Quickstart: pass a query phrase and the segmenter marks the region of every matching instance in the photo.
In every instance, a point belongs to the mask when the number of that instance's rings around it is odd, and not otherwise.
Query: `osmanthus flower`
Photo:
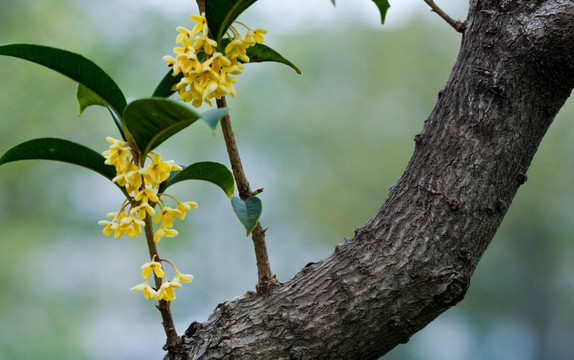
[[[164,272],[163,267],[161,263],[156,261],[153,261],[146,263],[141,267],[142,271],[142,276],[143,278],[147,278],[151,275],[152,271],[158,278],[163,278],[165,273]]]
[[[174,283],[178,283],[185,282],[183,283],[191,282],[193,279],[193,275],[189,274],[183,274],[179,272],[177,268],[175,268],[175,275],[171,282]]]
[[[152,185],[152,187],[157,188],[161,183],[169,178],[170,172],[183,169],[177,165],[172,161],[162,161],[160,154],[152,154],[152,163],[147,167],[140,170],[140,174],[143,175],[144,180],[146,185]]]
[[[186,201],[188,202],[178,202],[177,208],[181,213],[179,216],[179,217],[182,221],[185,217],[187,211],[198,207],[198,205],[196,202],[190,201]]]
[[[103,155],[106,159],[105,164],[112,165],[115,167],[117,172],[124,172],[129,167],[130,163],[131,152],[131,148],[128,143],[110,137],[105,138],[111,145],[109,150],[104,151]]]
[[[109,220],[102,220],[97,223],[104,226],[103,232],[106,236],[113,235],[117,239],[125,235],[135,237],[141,234],[148,221],[161,222],[159,228],[153,235],[153,241],[158,242],[164,237],[174,237],[178,235],[177,231],[172,228],[175,218],[184,219],[186,212],[197,207],[197,203],[190,201],[181,202],[167,194],[157,192],[162,182],[166,181],[173,171],[183,170],[173,160],[164,161],[159,154],[150,152],[145,159],[136,160],[129,143],[108,137],[106,140],[110,143],[109,149],[103,152],[106,164],[115,166],[116,174],[112,181],[125,188],[128,199],[123,202],[119,211],[106,214]],[[191,281],[193,276],[186,274],[181,274],[172,263],[166,260],[153,260],[141,266],[142,274],[146,281],[133,287],[131,291],[142,291],[147,299],[171,301],[175,299],[174,289],[181,288],[181,283]],[[174,267],[176,274],[172,281],[167,281],[161,261],[166,261]],[[149,283],[149,277],[153,274],[162,281],[158,288],[153,288]],[[177,204],[177,208],[172,208],[164,204],[163,195],[173,199]],[[154,208],[157,204],[161,204],[161,210],[156,214]],[[221,61],[214,58],[211,63]],[[150,159],[149,165],[144,164]]]
[[[131,291],[142,291],[147,299],[153,300],[157,300],[158,294],[156,290],[152,288],[149,284],[149,279],[146,279],[144,283],[139,284],[131,288]]]
[[[144,283],[135,286],[130,290],[135,291],[143,291],[145,296],[147,299],[171,301],[175,300],[175,293],[174,289],[182,288],[182,283],[192,282],[193,278],[192,274],[183,274],[176,268],[174,264],[167,260],[155,258],[157,261],[154,260],[142,265],[142,277],[146,279]],[[162,264],[160,262],[165,262],[171,265],[175,271],[175,275],[171,281],[168,281]],[[158,284],[159,288],[155,289],[149,285],[149,277],[153,274],[159,279],[161,279],[161,284]]]
[[[161,211],[154,217],[153,221],[156,223],[161,221],[161,227],[164,228],[169,228],[173,226],[173,221],[176,217],[180,217],[182,215],[182,211],[178,209],[174,209],[166,206],[161,209]]]
[[[210,37],[205,15],[191,15],[191,20],[197,24],[190,30],[181,26],[177,27],[178,34],[175,42],[182,46],[174,48],[175,57],[167,55],[162,58],[173,68],[172,75],[176,76],[183,72],[181,80],[171,89],[178,92],[180,101],[191,102],[194,107],[198,107],[205,103],[211,106],[211,100],[220,98],[226,95],[235,96],[234,84],[238,80],[229,75],[235,76],[241,74],[243,67],[242,63],[251,61],[247,53],[248,48],[264,41],[263,36],[267,31],[260,28],[253,30],[242,24],[248,30],[243,38],[235,28],[231,26],[225,39],[228,43],[223,50],[217,42]]]
[[[176,299],[174,289],[178,289],[182,287],[182,285],[178,282],[176,282],[164,281],[161,286],[157,293],[156,299],[159,300],[172,301]]]
[[[158,242],[164,237],[174,237],[178,235],[178,234],[177,230],[170,228],[160,227],[155,233],[153,238],[154,242]]]

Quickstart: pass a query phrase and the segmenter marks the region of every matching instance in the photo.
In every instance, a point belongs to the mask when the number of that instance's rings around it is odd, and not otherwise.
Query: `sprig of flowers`
[[[190,201],[181,202],[169,195],[157,193],[161,183],[168,179],[172,171],[178,171],[183,169],[171,161],[164,161],[159,154],[150,152],[144,161],[138,161],[129,143],[109,137],[105,139],[110,143],[109,149],[103,152],[106,164],[115,166],[116,174],[112,181],[125,188],[130,198],[124,201],[119,211],[108,213],[106,217],[111,220],[102,220],[97,223],[104,226],[103,233],[107,236],[113,235],[117,240],[124,235],[135,237],[141,234],[148,216],[156,223],[162,222],[158,229],[154,232],[153,241],[157,243],[164,237],[174,237],[178,235],[177,230],[173,229],[173,223],[176,218],[184,219],[187,211],[197,208],[197,203]],[[193,276],[181,274],[173,264],[166,260],[162,260],[171,264],[176,272],[176,276],[171,282],[166,280],[163,268],[160,262],[153,261],[142,266],[143,278],[149,278],[152,272],[162,281],[159,289],[155,289],[149,285],[149,279],[133,288],[132,291],[143,291],[146,298],[150,299],[171,301],[175,299],[174,288],[181,288],[181,282],[190,282]],[[166,207],[162,197],[166,196],[177,202],[177,208]],[[161,204],[160,211],[156,213],[154,207]],[[146,167],[145,162],[149,159],[150,163]]]
[[[158,261],[152,261],[142,265],[142,276],[145,280],[144,282],[133,287],[130,291],[142,291],[147,299],[160,301],[158,300],[172,301],[176,299],[174,289],[178,289],[182,287],[181,282],[191,282],[193,279],[193,275],[180,273],[173,263],[164,259],[157,259]],[[171,281],[167,280],[163,266],[160,262],[166,262],[172,266],[175,272],[175,275]],[[161,280],[161,286],[157,290],[149,285],[149,279],[152,274]]]
[[[191,20],[197,23],[191,30],[181,26],[177,27],[178,35],[175,42],[182,45],[173,49],[176,57],[167,55],[163,58],[173,69],[173,76],[183,73],[183,78],[171,89],[179,93],[179,99],[188,102],[192,102],[193,107],[198,107],[205,103],[211,106],[211,99],[218,99],[226,95],[236,96],[234,85],[238,80],[233,76],[240,75],[243,69],[243,64],[250,61],[246,51],[248,48],[264,41],[263,34],[267,34],[265,29],[252,29],[239,22],[235,22],[245,27],[247,31],[243,37],[233,26],[230,27],[226,38],[222,40],[228,42],[222,52],[218,43],[209,37],[209,31],[204,13],[200,15],[191,15]]]

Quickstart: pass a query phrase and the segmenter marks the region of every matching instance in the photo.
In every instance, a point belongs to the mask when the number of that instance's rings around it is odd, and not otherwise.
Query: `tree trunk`
[[[526,172],[544,134],[574,86],[574,3],[570,0],[471,0],[460,52],[452,73],[421,133],[415,136],[415,151],[402,177],[392,189],[387,200],[368,222],[326,259],[306,266],[291,280],[277,287],[265,296],[250,293],[219,305],[204,324],[193,323],[184,335],[181,349],[168,353],[167,359],[377,359],[411,336],[464,297],[473,271],[500,224],[519,186],[527,180]]]

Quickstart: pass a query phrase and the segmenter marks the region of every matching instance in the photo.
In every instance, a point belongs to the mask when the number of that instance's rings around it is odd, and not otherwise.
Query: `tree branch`
[[[458,32],[462,33],[465,29],[465,25],[461,22],[453,19],[447,14],[439,7],[435,4],[433,0],[424,0],[431,8],[432,11],[436,13],[442,18]]]
[[[254,359],[377,359],[411,336],[464,297],[472,274],[503,218],[517,190],[525,181],[525,174],[545,132],[574,88],[574,3],[536,0],[517,2],[484,1],[472,0],[460,52],[452,73],[421,133],[415,137],[415,150],[406,170],[383,205],[353,238],[338,246],[330,257],[305,267],[291,280],[273,289],[265,296],[250,293],[219,305],[205,323],[192,323],[184,335],[181,354],[168,353],[166,359],[210,359],[219,358]]]

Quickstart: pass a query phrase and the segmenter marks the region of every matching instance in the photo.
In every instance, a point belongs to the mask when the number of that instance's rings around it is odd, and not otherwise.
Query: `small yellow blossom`
[[[172,301],[176,299],[175,293],[174,290],[176,288],[180,288],[182,287],[180,283],[178,282],[174,282],[164,281],[161,286],[157,293],[156,299],[159,300]]]
[[[151,216],[155,215],[155,211],[148,203],[142,202],[141,204],[131,209],[130,212],[131,215],[135,215],[141,220],[145,219],[147,213]]]
[[[147,278],[146,281],[131,288],[131,291],[140,291],[144,292],[144,296],[148,299],[152,300],[156,300],[158,296],[158,293],[149,285],[149,281]]]
[[[106,159],[104,163],[106,164],[115,166],[118,172],[122,172],[129,167],[130,161],[131,152],[131,148],[127,142],[120,141],[110,137],[105,138],[111,145],[109,150],[104,151],[103,155]]]
[[[135,237],[140,234],[141,234],[142,230],[142,226],[145,226],[145,223],[141,220],[137,218],[130,215],[126,215],[121,218],[122,219],[118,221],[118,225],[116,230],[115,237],[117,238],[121,237],[124,233],[131,237]]]
[[[221,47],[210,36],[205,14],[190,16],[196,24],[191,31],[184,27],[178,25],[176,43],[182,46],[174,48],[175,57],[171,56],[164,56],[163,60],[173,69],[172,73],[173,77],[183,73],[181,80],[171,88],[179,93],[179,99],[185,102],[191,102],[194,107],[198,107],[205,103],[212,106],[211,100],[227,95],[235,96],[235,90],[233,85],[237,80],[229,75],[240,75],[243,68],[241,62],[249,62],[250,58],[247,54],[247,48],[264,42],[263,34],[266,34],[266,30],[260,28],[253,30],[248,28],[245,36],[241,37],[238,31],[231,25],[226,41],[230,41],[221,52]]]
[[[178,283],[182,282],[186,283],[187,282],[191,282],[193,279],[193,275],[189,274],[184,274],[180,273],[176,268],[175,271],[175,275],[171,282],[174,283]]]
[[[160,262],[152,261],[145,264],[141,266],[142,272],[142,276],[143,278],[147,278],[151,275],[152,271],[158,278],[163,278],[164,276],[164,271],[162,266]]]
[[[181,213],[179,216],[179,217],[182,221],[185,217],[186,212],[191,209],[194,209],[198,207],[198,205],[196,202],[190,201],[186,201],[188,202],[179,202],[177,208]]]
[[[136,191],[134,195],[135,200],[143,203],[147,203],[151,202],[155,203],[159,202],[159,199],[155,193],[152,189],[143,189],[140,191]]]
[[[156,243],[160,241],[162,237],[174,237],[178,235],[178,234],[177,230],[169,228],[162,227],[161,226],[159,230],[155,232],[154,237],[154,242],[156,242]]]
[[[182,215],[182,211],[178,209],[174,209],[166,206],[161,209],[161,211],[154,217],[153,221],[157,223],[157,222],[161,221],[162,223],[161,227],[166,227],[168,228],[173,226],[173,220],[177,217],[181,216]]]
[[[156,188],[164,181],[168,179],[171,171],[174,164],[172,162],[168,162],[162,161],[160,154],[152,154],[152,163],[148,167],[144,168],[141,172],[144,177],[146,185],[151,185]]]

